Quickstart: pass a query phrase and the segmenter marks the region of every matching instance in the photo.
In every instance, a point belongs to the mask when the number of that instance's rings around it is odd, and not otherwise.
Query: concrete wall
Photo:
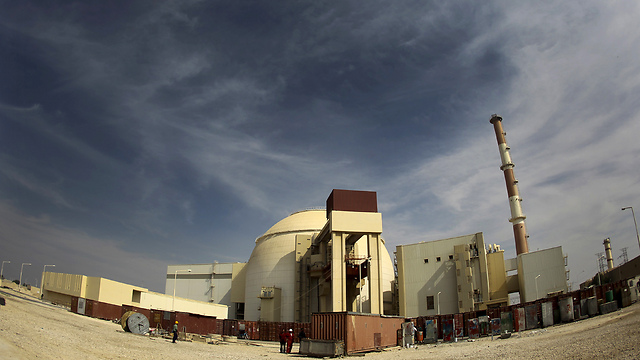
[[[560,291],[565,293],[568,291],[562,246],[518,255],[518,276],[520,291],[520,302],[526,302],[533,301],[539,298],[544,298],[549,293]],[[537,281],[534,279],[540,274]]]
[[[436,315],[438,310],[438,292],[440,292],[439,298],[440,314],[450,314],[458,312],[458,299],[455,261],[453,260],[454,254],[454,246],[475,243],[477,233],[465,236],[415,244],[397,246],[396,253],[398,264],[398,271],[400,316],[413,317],[421,316]],[[434,296],[434,309],[427,309],[427,296]]]
[[[82,275],[69,274],[49,272],[45,272],[42,286],[44,298],[50,301],[61,305],[71,307],[71,297],[86,297],[86,291],[85,286],[86,276]]]
[[[495,300],[503,298],[508,298],[508,293],[506,273],[504,257],[504,251],[500,250],[500,251],[486,254],[490,289],[490,299]]]
[[[229,318],[236,318],[234,302],[244,302],[244,274],[243,270],[245,263],[213,263],[211,264],[191,264],[169,265],[167,269],[165,288],[165,294],[169,295],[173,295],[174,285],[175,283],[175,296],[204,302],[210,302],[229,306]],[[241,277],[236,283],[243,288],[237,295],[243,296],[241,301],[233,301],[232,298],[232,287],[234,274],[239,274]],[[240,296],[235,296],[237,300]]]
[[[175,298],[175,306],[173,305],[174,301],[173,297],[163,294],[152,292],[143,292],[141,298],[140,307],[145,308],[169,311],[174,310],[180,312],[185,312],[208,316],[214,316],[218,319],[228,319],[228,307],[225,305],[206,302],[202,302],[178,297]]]

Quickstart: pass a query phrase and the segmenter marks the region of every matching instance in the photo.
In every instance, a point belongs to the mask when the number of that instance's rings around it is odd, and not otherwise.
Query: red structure
[[[513,224],[513,228],[515,240],[516,251],[517,255],[529,252],[528,245],[525,222],[526,217],[522,211],[521,204],[522,199],[520,198],[517,183],[513,169],[515,166],[511,160],[509,151],[510,149],[506,142],[505,133],[502,127],[502,117],[496,114],[493,114],[490,122],[494,127],[500,153],[502,164],[500,168],[504,173],[505,180],[511,209],[511,218],[508,220]]]

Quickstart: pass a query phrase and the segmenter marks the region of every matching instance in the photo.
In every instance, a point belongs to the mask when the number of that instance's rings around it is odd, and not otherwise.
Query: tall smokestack
[[[614,268],[613,258],[612,253],[611,247],[610,238],[606,238],[603,243],[604,244],[606,257],[608,270],[610,270]]]
[[[504,174],[508,196],[510,204],[511,216],[509,220],[513,225],[514,236],[517,254],[529,253],[525,222],[526,217],[522,210],[521,203],[522,199],[520,197],[516,180],[513,169],[515,165],[512,163],[509,151],[510,149],[507,144],[505,138],[506,132],[503,131],[502,124],[502,117],[494,113],[489,122],[493,124],[498,144],[502,164],[500,168]]]

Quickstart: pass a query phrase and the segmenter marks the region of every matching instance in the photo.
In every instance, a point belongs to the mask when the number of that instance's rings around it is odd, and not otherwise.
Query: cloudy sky
[[[611,237],[616,266],[625,247],[630,259],[640,254],[631,211],[620,208],[640,205],[640,3],[633,1],[549,1],[526,4],[508,1],[351,1],[3,1],[0,5],[0,254],[6,278],[17,279],[25,261],[24,282],[39,283],[43,264],[56,264],[55,271],[101,276],[163,292],[166,265],[180,263],[241,262],[248,260],[256,238],[279,220],[304,208],[323,207],[332,188],[376,191],[389,252],[399,245],[483,232],[487,242],[500,244],[509,258],[515,255],[509,208],[495,135],[489,120],[493,113],[501,114],[522,195],[531,251],[561,245],[567,256],[574,286],[595,273],[604,238]]]

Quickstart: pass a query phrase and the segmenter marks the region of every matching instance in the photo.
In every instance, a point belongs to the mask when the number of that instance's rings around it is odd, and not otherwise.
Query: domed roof
[[[313,231],[319,231],[323,228],[327,221],[326,216],[326,211],[323,209],[317,209],[313,210],[305,210],[297,212],[285,218],[274,225],[261,236],[256,239],[256,243],[267,237],[277,234],[294,232]]]

